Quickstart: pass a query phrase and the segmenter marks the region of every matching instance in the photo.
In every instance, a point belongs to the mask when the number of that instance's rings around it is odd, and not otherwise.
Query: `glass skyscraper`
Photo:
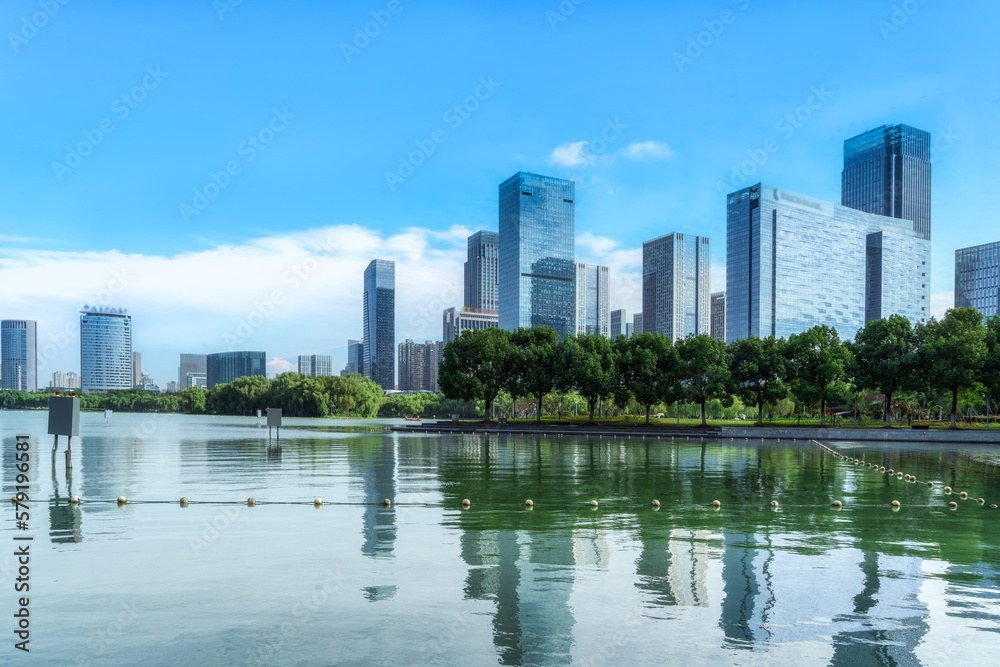
[[[363,368],[363,341],[350,339],[349,338],[347,347],[348,351],[347,358],[347,363],[340,375],[353,374],[362,374]]]
[[[722,292],[711,293],[711,328],[710,335],[715,339],[726,342],[726,295],[724,291]]]
[[[479,231],[468,238],[467,260],[465,264],[464,306],[475,310],[494,311],[498,310],[498,284],[499,236],[498,232]]]
[[[889,217],[905,219],[914,223],[914,230],[925,240],[931,239],[931,186],[930,133],[902,124],[881,126],[844,141],[844,168],[842,174],[842,205],[859,210]]]
[[[80,331],[81,351],[81,391],[85,393],[103,392],[109,390],[133,388],[132,322],[131,317],[122,309],[98,307],[100,308],[85,308],[81,313]]]
[[[371,261],[364,273],[363,314],[363,375],[373,380],[385,390],[395,389],[395,267],[393,261],[375,259]]]
[[[32,392],[37,391],[37,322],[30,320],[2,320],[0,324],[0,389],[18,390]]]
[[[727,200],[727,251],[726,340],[730,342],[752,336],[788,337],[822,323],[836,328],[842,338],[851,338],[866,322],[898,313],[914,323],[926,321],[929,313],[929,242],[921,237],[911,221],[870,214],[764,184],[758,184],[730,194]]]
[[[610,338],[610,316],[609,267],[577,263],[576,268],[576,333],[599,334]]]
[[[1000,241],[987,244],[955,250],[955,274],[954,303],[955,307],[969,307],[977,309],[986,317],[1000,314]]]
[[[626,313],[624,309],[610,311],[610,338],[615,339],[620,336],[625,335]]]
[[[240,377],[246,377],[257,376],[266,377],[266,353],[262,351],[233,351],[207,355],[207,389],[212,390],[216,384],[229,383]]]
[[[710,278],[710,246],[708,237],[685,235],[681,233],[672,233],[643,243],[643,265],[642,310],[643,332],[667,334],[673,342],[690,335],[709,334],[711,323]]]
[[[575,182],[523,172],[519,172],[499,186],[499,326],[511,332],[519,327],[548,326],[556,330],[561,339],[575,332]]]

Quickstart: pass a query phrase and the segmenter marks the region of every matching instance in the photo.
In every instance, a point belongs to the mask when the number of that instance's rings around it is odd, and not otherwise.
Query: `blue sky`
[[[373,256],[396,259],[401,295],[396,338],[440,338],[440,306],[461,305],[460,266],[465,233],[496,226],[498,184],[519,169],[576,179],[578,255],[611,266],[618,307],[639,310],[635,281],[641,241],[676,230],[711,236],[716,279],[724,277],[724,192],[759,180],[838,202],[843,139],[881,124],[903,122],[931,131],[938,144],[934,162],[932,288],[936,313],[950,303],[955,248],[1000,239],[995,208],[1000,101],[997,3],[891,2],[794,3],[744,0],[703,3],[512,2],[495,4],[414,2],[102,2],[14,1],[0,6],[0,108],[9,128],[0,166],[0,316],[39,319],[40,343],[53,345],[39,376],[78,368],[78,342],[62,342],[81,305],[101,299],[134,313],[136,349],[144,353],[143,365],[161,385],[175,377],[178,352],[264,349],[278,372],[299,354],[330,353],[341,367],[347,338],[361,337],[361,270]],[[320,238],[323,260],[296,283],[287,276],[316,253]],[[264,311],[248,336],[231,341],[242,320]],[[752,174],[732,175],[745,162]],[[761,153],[770,138],[779,150]]]

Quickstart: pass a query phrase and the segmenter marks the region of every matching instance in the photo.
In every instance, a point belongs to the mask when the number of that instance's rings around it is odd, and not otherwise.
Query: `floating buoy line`
[[[925,486],[929,489],[934,489],[937,485],[932,481],[919,481],[916,476],[875,464],[843,454],[832,448],[816,440],[810,440],[813,444],[849,465],[853,465],[857,467],[870,469],[886,475],[890,479],[898,479],[911,484]],[[968,492],[962,491],[957,494],[962,500],[972,499],[980,506],[986,506],[985,498],[972,498]],[[894,511],[898,511],[901,506],[900,500],[892,500],[890,505]],[[956,492],[949,486],[943,486],[944,495],[951,495]],[[954,510],[958,508],[958,503],[951,501],[946,504],[949,509]],[[833,506],[837,508],[843,507],[841,501],[834,501]],[[989,509],[998,509],[997,504],[990,504]]]

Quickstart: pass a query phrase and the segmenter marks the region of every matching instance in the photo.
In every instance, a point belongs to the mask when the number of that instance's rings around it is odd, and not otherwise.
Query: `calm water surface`
[[[112,665],[255,664],[680,664],[911,665],[982,664],[1000,653],[1000,509],[1000,447],[831,443],[837,449],[936,483],[933,489],[844,463],[810,443],[504,436],[391,434],[380,421],[285,420],[280,449],[268,449],[267,430],[253,418],[128,415],[83,414],[71,477],[66,475],[61,447],[53,475],[45,412],[0,412],[3,494],[14,494],[14,435],[31,434],[32,475],[29,532],[18,531],[10,504],[0,524],[1,663]],[[13,535],[32,535],[30,657],[14,650]],[[970,494],[970,501],[943,493],[945,484]],[[124,508],[112,501],[121,494],[130,500]]]

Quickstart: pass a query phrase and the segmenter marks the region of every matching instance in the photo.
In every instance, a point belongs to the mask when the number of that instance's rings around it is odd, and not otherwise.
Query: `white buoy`
[[[471,501],[468,499],[463,499],[461,503],[464,508],[469,508],[471,505]]]
[[[74,495],[71,499],[71,503],[74,504],[78,504],[81,502],[79,496]]]
[[[778,501],[774,500],[772,502],[771,500],[770,506],[773,508],[777,508],[780,506],[779,505]]]
[[[837,508],[837,509],[842,508],[843,504],[841,500],[836,500],[832,502],[832,507]]]
[[[533,507],[533,501],[530,499],[529,499],[525,501],[525,506],[528,507]]]
[[[593,508],[597,508],[598,506],[598,501],[596,500],[591,500],[590,502],[590,506]]]
[[[652,500],[651,505],[654,508],[659,508],[661,505],[660,501],[656,499]]]
[[[246,502],[247,506],[255,506],[257,503],[256,499],[252,497],[249,497]]]
[[[718,500],[713,500],[712,503],[713,508],[717,509],[721,507],[721,502]]]

